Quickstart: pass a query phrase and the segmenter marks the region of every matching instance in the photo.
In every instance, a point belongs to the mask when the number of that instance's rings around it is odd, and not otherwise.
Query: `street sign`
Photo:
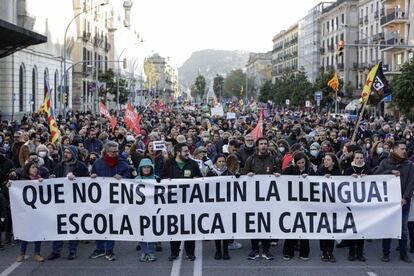
[[[286,105],[290,105],[290,100],[288,99],[286,99],[285,103]]]
[[[315,101],[321,101],[323,97],[322,94],[322,92],[321,91],[317,91],[314,93],[314,97]]]
[[[386,103],[390,103],[392,100],[392,94],[389,95],[385,97],[384,98],[384,102]]]
[[[311,103],[308,99],[305,103],[305,107],[309,108],[310,106],[311,108]]]

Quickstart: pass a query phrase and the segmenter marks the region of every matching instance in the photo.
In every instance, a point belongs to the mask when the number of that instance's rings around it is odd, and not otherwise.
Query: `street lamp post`
[[[67,72],[66,63],[67,58],[66,39],[67,33],[70,26],[76,19],[77,18],[84,13],[88,13],[87,12],[95,9],[101,6],[104,6],[108,4],[107,2],[104,2],[100,4],[93,7],[89,9],[85,9],[81,12],[75,15],[70,21],[67,26],[65,30],[64,36],[63,47],[63,66],[64,74],[62,75],[64,78],[64,93],[67,93],[68,95],[67,86],[67,77],[66,70]],[[61,108],[59,109],[62,109],[62,100],[61,103]],[[67,97],[69,96],[67,95],[66,95]]]

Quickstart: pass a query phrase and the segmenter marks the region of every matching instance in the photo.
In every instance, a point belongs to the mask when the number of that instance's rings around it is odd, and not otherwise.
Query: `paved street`
[[[244,248],[231,252],[231,261],[217,261],[213,259],[215,250],[214,242],[204,242],[197,242],[197,258],[195,262],[191,262],[184,259],[173,262],[168,262],[169,250],[169,244],[163,243],[164,252],[157,252],[158,261],[151,263],[139,263],[138,258],[139,253],[135,250],[135,244],[131,242],[119,242],[116,246],[117,261],[113,262],[106,261],[105,259],[89,260],[88,255],[93,251],[93,244],[81,244],[78,258],[72,262],[65,259],[65,252],[63,258],[53,261],[47,261],[41,264],[37,263],[30,258],[21,264],[15,263],[15,257],[18,252],[18,247],[6,247],[6,251],[0,252],[0,276],[11,275],[107,275],[181,275],[185,276],[196,275],[223,275],[227,276],[234,275],[339,275],[350,276],[367,275],[371,276],[378,275],[414,275],[414,264],[405,264],[398,260],[398,252],[393,252],[391,263],[384,263],[379,260],[381,255],[380,242],[376,241],[366,243],[366,256],[368,260],[365,264],[358,261],[350,262],[346,260],[347,249],[335,249],[337,263],[324,263],[320,261],[317,241],[311,241],[311,260],[306,262],[296,258],[290,261],[283,261],[281,257],[281,244],[271,249],[276,258],[272,262],[261,259],[250,261],[246,259],[250,246],[250,241],[242,241]],[[46,257],[50,250],[50,243],[43,243],[42,248],[42,254]],[[27,252],[32,252],[31,244]],[[398,243],[394,242],[394,247]]]

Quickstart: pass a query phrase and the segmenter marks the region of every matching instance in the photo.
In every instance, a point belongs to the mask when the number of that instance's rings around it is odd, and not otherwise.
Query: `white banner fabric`
[[[256,175],[236,177],[230,176],[190,179],[180,179],[164,180],[158,183],[154,180],[117,180],[113,178],[78,178],[72,181],[65,178],[48,179],[43,181],[13,181],[10,188],[11,208],[15,238],[28,241],[57,240],[122,240],[149,241],[239,239],[362,239],[401,238],[401,202],[400,178],[388,175],[367,176],[356,178],[349,176],[333,176],[329,178],[322,176],[290,176]]]

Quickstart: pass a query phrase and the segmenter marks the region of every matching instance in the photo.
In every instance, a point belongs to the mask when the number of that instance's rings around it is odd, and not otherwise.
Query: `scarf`
[[[215,166],[212,168],[213,170],[217,175],[217,176],[221,176],[227,169],[227,167],[225,166],[222,167],[222,169],[220,169]]]
[[[107,165],[111,168],[117,165],[119,158],[118,154],[116,157],[111,157],[105,153],[103,157],[104,161],[106,164]]]
[[[390,154],[390,156],[391,160],[398,164],[403,162],[407,160],[407,158],[405,157],[403,158],[399,156],[399,155],[392,151]]]
[[[357,165],[354,161],[352,163],[351,161],[351,166],[361,168],[365,166],[365,162],[364,161],[361,165]]]

